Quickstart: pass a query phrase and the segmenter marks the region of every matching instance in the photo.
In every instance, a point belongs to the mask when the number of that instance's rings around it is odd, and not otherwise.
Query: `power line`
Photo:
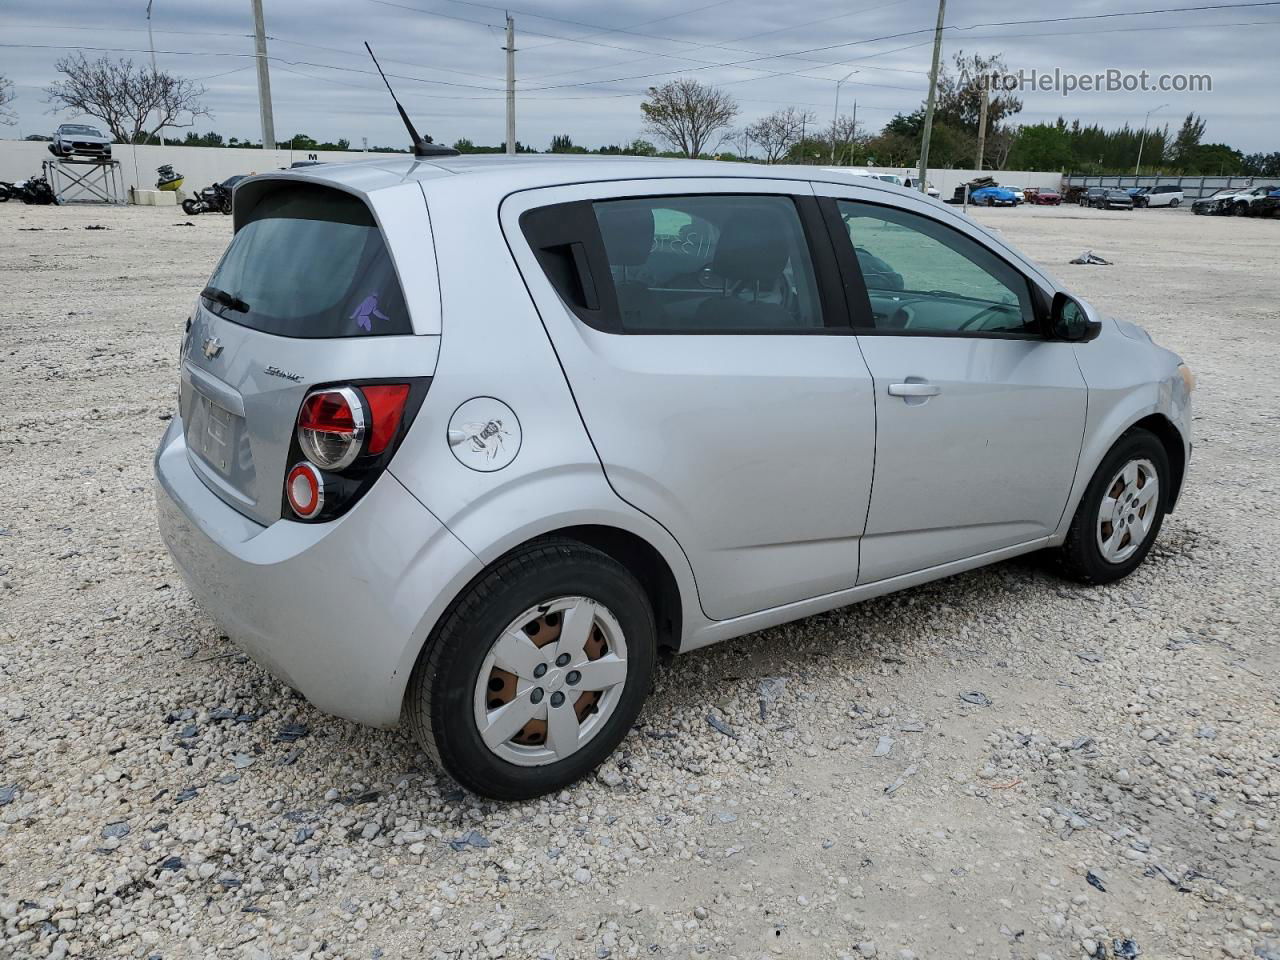
[[[819,52],[886,40],[932,33],[934,28],[923,28],[866,39],[829,44],[810,48],[699,67],[594,81],[530,88],[529,91],[646,79],[682,73],[690,73],[717,67],[739,66],[803,54]],[[1256,0],[1251,2],[1192,6],[1050,18],[987,22],[960,26],[946,26],[947,30],[966,31],[977,28],[1108,19],[1123,16],[1140,16],[1210,10],[1280,6],[1280,0]],[[372,2],[388,2],[388,0],[372,0]]]

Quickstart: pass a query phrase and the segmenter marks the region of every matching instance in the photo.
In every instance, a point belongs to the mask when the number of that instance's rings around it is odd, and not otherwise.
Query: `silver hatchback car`
[[[245,651],[323,710],[374,726],[407,723],[425,750],[466,788],[495,798],[526,798],[556,789],[593,770],[622,739],[642,708],[660,648],[682,652],[1032,551],[1050,549],[1067,576],[1091,584],[1123,578],[1143,560],[1180,491],[1190,452],[1192,374],[1135,325],[1098,315],[1006,243],[952,208],[899,187],[812,170],[657,159],[415,158],[319,166],[243,180],[235,192],[235,236],[193,308],[182,347],[180,405],[155,458],[160,531],[195,597]]]

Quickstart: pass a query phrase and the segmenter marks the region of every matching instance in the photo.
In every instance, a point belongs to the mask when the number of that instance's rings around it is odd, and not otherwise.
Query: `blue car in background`
[[[1022,200],[1021,196],[1016,192],[1007,188],[998,186],[986,186],[973,191],[970,195],[970,202],[977,204],[989,206],[996,206],[1000,205],[1015,206]]]

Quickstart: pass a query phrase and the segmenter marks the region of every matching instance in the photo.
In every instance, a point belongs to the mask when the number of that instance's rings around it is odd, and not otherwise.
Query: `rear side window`
[[[594,202],[593,207],[624,332],[651,333],[784,332],[820,328],[825,324],[815,271],[796,204],[790,197],[747,195],[708,195],[635,198]]]
[[[333,338],[413,333],[404,297],[384,239],[366,204],[350,194],[316,185],[298,184],[267,192],[246,217],[208,283],[204,305],[231,322],[275,335],[300,338]]]

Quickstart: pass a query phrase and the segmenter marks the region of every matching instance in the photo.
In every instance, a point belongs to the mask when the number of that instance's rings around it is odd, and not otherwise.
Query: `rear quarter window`
[[[356,196],[313,184],[293,184],[266,192],[245,217],[207,286],[230,295],[243,309],[236,309],[205,296],[204,305],[229,321],[267,333],[295,338],[333,338],[410,334],[412,330],[404,295],[382,234],[368,207]]]

